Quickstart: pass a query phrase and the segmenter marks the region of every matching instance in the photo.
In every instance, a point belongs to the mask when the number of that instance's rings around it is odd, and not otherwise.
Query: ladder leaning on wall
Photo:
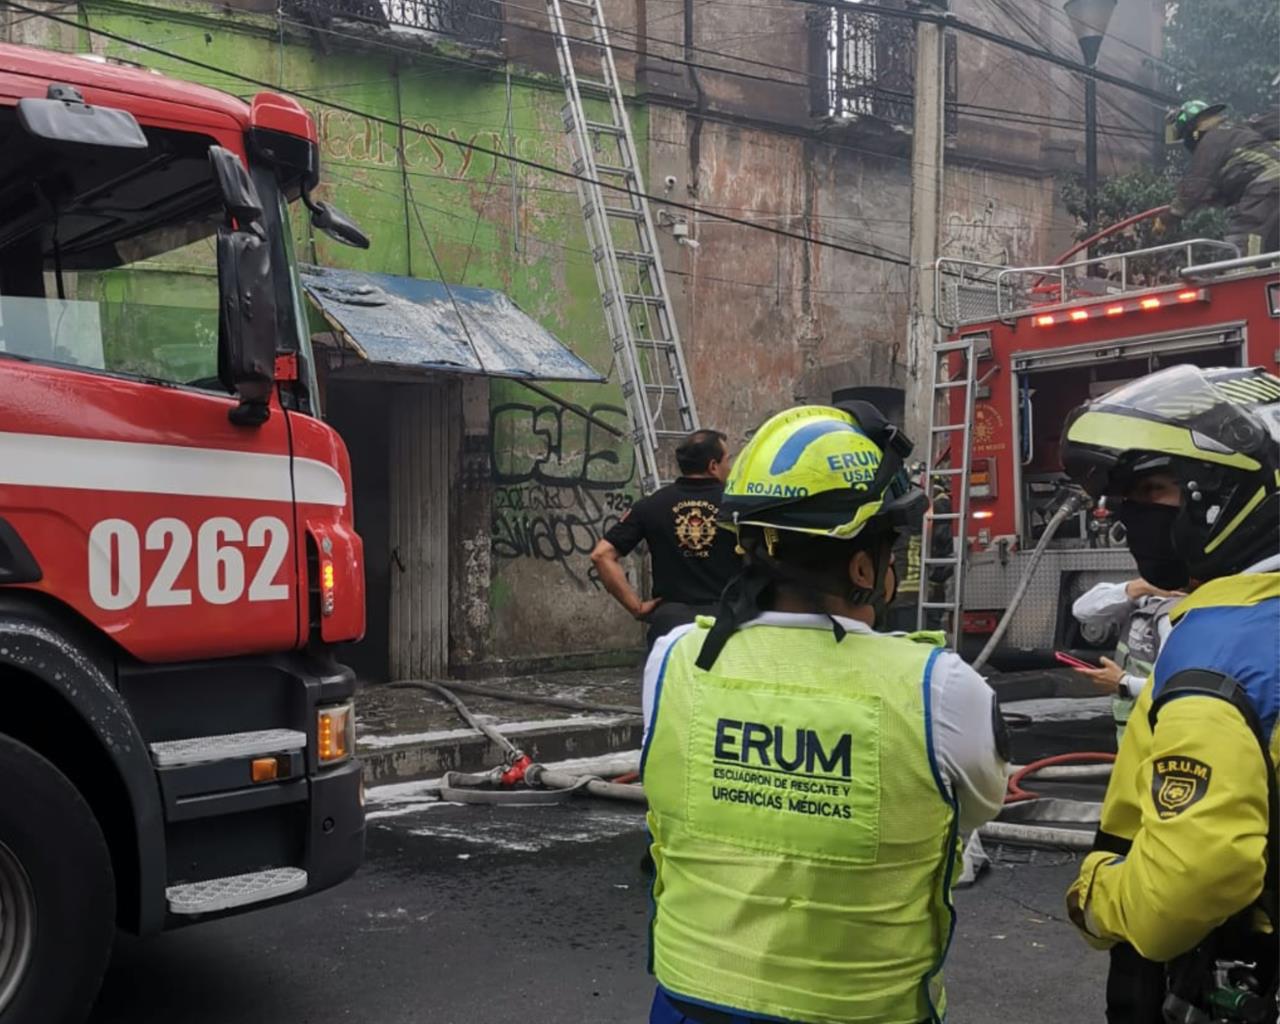
[[[619,378],[629,416],[643,493],[652,493],[672,468],[672,443],[698,427],[698,417],[658,247],[655,225],[645,193],[637,154],[599,0],[545,0],[567,101],[562,114],[574,156],[573,170],[578,176],[578,193]],[[574,47],[599,69],[599,79],[580,75],[575,65]]]

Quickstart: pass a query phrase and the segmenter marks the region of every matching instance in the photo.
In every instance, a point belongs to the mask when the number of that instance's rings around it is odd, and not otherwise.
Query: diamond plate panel
[[[1133,577],[1135,569],[1127,550],[1064,549],[1046,551],[1009,626],[1003,644],[1025,650],[1050,650],[1054,644],[1065,573],[1079,574],[1079,585],[1067,597],[1068,601],[1100,581],[1123,581]],[[993,556],[972,559],[966,574],[964,609],[1002,609],[1007,607],[1032,553],[1019,551],[1012,554],[1004,566]]]
[[[171,886],[165,890],[170,911],[175,914],[190,915],[210,913],[264,901],[305,889],[309,878],[306,870],[294,867],[279,867],[261,871]]]
[[[303,732],[283,729],[273,729],[152,743],[149,747],[156,767],[169,767],[209,762],[238,757],[250,757],[303,749],[306,745],[306,736]]]

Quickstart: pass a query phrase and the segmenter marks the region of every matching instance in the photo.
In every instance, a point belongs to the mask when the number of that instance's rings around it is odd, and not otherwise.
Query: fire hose
[[[1029,586],[1035,571],[1050,541],[1064,522],[1079,511],[1083,504],[1083,495],[1079,492],[1072,492],[1048,522],[1025,568],[1006,609],[989,639],[972,663],[974,669],[979,670],[991,656],[1006,632]]]
[[[641,708],[618,705],[593,704],[573,698],[514,695],[491,688],[451,682],[448,686],[429,680],[404,680],[387,684],[392,689],[416,689],[437,695],[449,703],[468,726],[481,733],[504,752],[504,763],[482,773],[446,772],[441,780],[440,797],[444,801],[464,803],[540,805],[567,802],[582,793],[600,797],[645,803],[642,786],[616,781],[609,781],[594,775],[557,771],[538,764],[508,739],[499,729],[476,716],[453,690],[458,689],[503,699],[585,710],[604,710],[640,715]]]

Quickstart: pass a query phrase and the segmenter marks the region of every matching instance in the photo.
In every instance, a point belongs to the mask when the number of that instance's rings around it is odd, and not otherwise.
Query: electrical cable
[[[303,100],[318,106],[340,111],[390,127],[396,128],[465,150],[504,160],[557,176],[570,178],[614,192],[640,196],[653,203],[690,212],[705,212],[695,205],[652,194],[635,192],[625,186],[592,179],[584,175],[447,136],[441,133],[409,125],[356,108],[295,90],[282,89],[274,83],[218,67],[109,30],[92,27],[31,7],[16,0],[0,0],[3,5],[104,38],[179,62]],[[884,252],[875,252],[809,235],[771,227],[723,214],[708,214],[716,219],[819,246],[905,267],[911,264],[906,256]]]

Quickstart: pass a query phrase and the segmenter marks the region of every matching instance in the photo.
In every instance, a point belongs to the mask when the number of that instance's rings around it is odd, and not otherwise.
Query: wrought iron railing
[[[910,128],[913,123],[916,50],[915,23],[911,20],[860,10],[858,0],[849,0],[844,5],[830,9],[825,30],[827,83],[826,96],[827,116],[838,118],[874,117],[896,127]],[[957,70],[955,37],[948,35],[945,41],[945,99],[946,133],[954,134],[957,127]],[[906,0],[882,0],[878,5],[906,9]]]
[[[503,35],[503,18],[501,0],[286,0],[287,7],[310,18],[337,19],[385,28],[402,29],[446,37],[471,45],[487,49],[498,49]]]

